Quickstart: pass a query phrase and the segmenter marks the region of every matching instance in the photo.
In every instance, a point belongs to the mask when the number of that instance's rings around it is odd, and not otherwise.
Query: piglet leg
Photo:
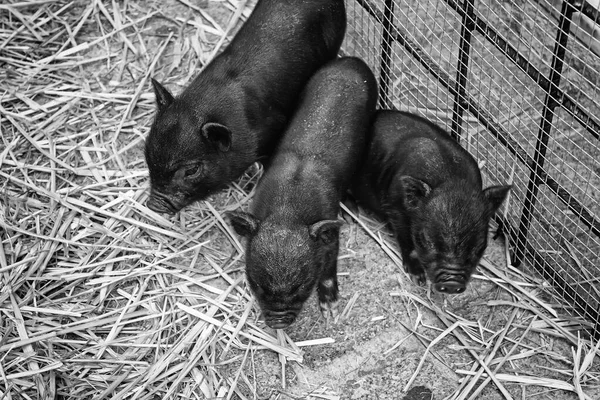
[[[425,286],[427,281],[426,274],[419,260],[416,255],[414,249],[412,252],[407,254],[406,252],[402,251],[403,263],[405,270],[409,274],[412,281],[419,286]]]
[[[322,263],[321,268],[322,274],[317,287],[320,310],[324,318],[329,322],[331,317],[335,323],[338,317],[338,295],[339,293],[337,277],[337,260],[339,248],[339,240],[337,237],[333,242],[328,245],[322,255]]]

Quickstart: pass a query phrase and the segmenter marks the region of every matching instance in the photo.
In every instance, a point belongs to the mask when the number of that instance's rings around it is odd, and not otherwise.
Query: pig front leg
[[[416,255],[416,253],[413,249],[411,252],[405,252],[404,250],[402,251],[403,263],[406,272],[409,273],[411,280],[416,284],[420,286],[426,285],[427,280],[425,271]]]
[[[409,275],[412,281],[418,285],[421,286],[426,284],[426,274],[419,259],[417,258],[410,232],[411,232],[411,226],[410,221],[403,211],[401,211],[392,207],[386,207],[386,215],[391,225],[401,252],[404,269]]]
[[[338,297],[339,291],[337,277],[337,260],[339,248],[339,240],[337,237],[334,242],[330,243],[322,258],[321,270],[322,272],[317,288],[320,310],[324,318],[328,321],[333,318],[334,322],[337,321],[338,315]]]
[[[417,255],[411,240],[410,236],[404,232],[402,233],[397,233],[396,237],[401,251],[403,264],[405,270],[409,275],[412,281],[419,286],[423,286],[426,284],[427,280],[425,271]]]

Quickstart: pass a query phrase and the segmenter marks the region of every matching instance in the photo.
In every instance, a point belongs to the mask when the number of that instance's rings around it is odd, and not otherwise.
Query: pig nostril
[[[273,329],[284,329],[291,325],[291,322],[283,321],[269,321],[268,320],[267,325]]]
[[[274,329],[284,329],[294,323],[296,319],[296,314],[290,311],[268,310],[262,315],[265,319],[266,324],[270,327]]]
[[[454,281],[450,282],[436,283],[434,287],[437,292],[445,294],[457,294],[462,293],[466,290],[466,286],[459,282],[455,282]]]

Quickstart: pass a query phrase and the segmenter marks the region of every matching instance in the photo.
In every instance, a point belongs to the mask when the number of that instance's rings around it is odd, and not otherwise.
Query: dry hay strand
[[[302,375],[303,347],[331,345],[333,338],[311,338],[295,342],[285,332],[268,330],[259,320],[259,312],[243,281],[242,246],[220,214],[247,205],[260,170],[255,169],[210,201],[192,205],[174,217],[159,215],[146,208],[147,174],[142,155],[143,140],[154,112],[154,100],[147,81],[152,75],[182,87],[228,40],[250,12],[251,3],[230,1],[212,5],[228,12],[217,15],[208,2],[199,7],[186,0],[171,5],[177,12],[169,13],[157,2],[64,2],[43,0],[26,2],[12,1],[0,5],[0,140],[0,398],[15,399],[53,398],[76,399],[256,398],[260,389],[254,373],[259,351],[278,355],[281,396],[312,399],[340,399],[340,391],[319,383],[298,394],[286,384],[286,374]],[[481,306],[511,314],[505,326],[459,315],[446,306],[459,298],[439,307],[439,300],[399,280],[402,289],[391,294],[417,315],[413,322],[400,321],[423,345],[423,360],[434,357],[443,361],[437,350],[441,345],[470,356],[472,367],[455,370],[463,379],[452,399],[475,398],[492,382],[506,398],[512,398],[504,386],[513,384],[571,391],[586,400],[587,386],[599,379],[593,363],[599,346],[571,333],[583,323],[558,316],[555,305],[540,296],[540,284],[520,271],[483,262],[483,270],[474,279],[498,287],[499,298],[488,300]],[[401,259],[379,222],[354,216],[362,228],[378,243],[400,271]],[[571,369],[552,371],[552,378],[517,373],[520,361],[542,357],[569,365]],[[346,303],[339,319],[348,319],[360,300],[358,291]],[[565,355],[548,342],[561,340],[574,348]],[[440,326],[426,325],[421,317],[426,312],[438,317]],[[403,344],[402,340],[385,352],[391,358]],[[419,376],[422,361],[405,389]]]

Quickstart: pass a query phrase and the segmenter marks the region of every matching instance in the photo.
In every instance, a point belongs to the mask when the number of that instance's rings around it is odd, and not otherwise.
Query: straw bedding
[[[299,398],[322,399],[357,398],[400,398],[400,391],[427,385],[437,399],[512,398],[599,398],[598,344],[576,333],[586,323],[565,317],[564,308],[545,293],[544,283],[508,265],[504,245],[491,249],[469,291],[462,297],[445,299],[414,286],[403,272],[393,241],[382,224],[362,214],[344,228],[340,262],[342,285],[341,321],[327,327],[311,302],[296,325],[286,331],[271,331],[259,318],[258,308],[244,282],[243,245],[222,217],[223,211],[246,208],[261,170],[257,165],[229,189],[172,217],[157,214],[145,207],[148,183],[142,148],[155,107],[148,79],[156,76],[177,93],[228,40],[251,11],[253,2],[223,1],[11,1],[0,4],[0,399],[108,399]],[[373,359],[387,360],[386,368],[370,368]]]

